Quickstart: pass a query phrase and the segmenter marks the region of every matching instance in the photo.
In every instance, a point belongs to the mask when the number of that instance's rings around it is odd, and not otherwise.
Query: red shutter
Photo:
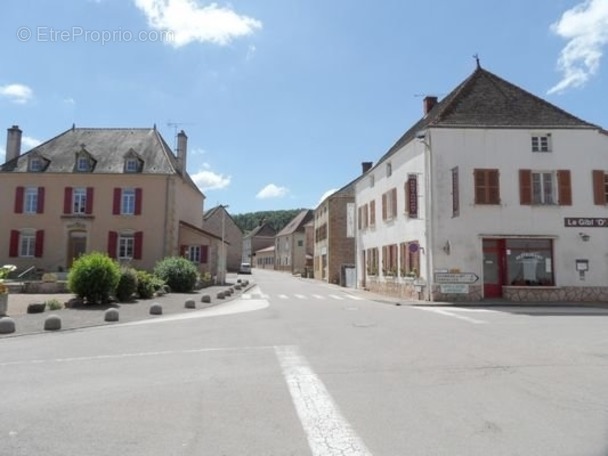
[[[532,193],[531,174],[531,170],[527,169],[519,169],[519,179],[520,201],[520,205],[532,205]]]
[[[44,246],[44,230],[38,230],[36,231],[35,240],[35,251],[34,255],[37,259],[43,256]]]
[[[118,236],[117,232],[111,230],[108,234],[108,256],[111,258],[116,259],[117,255],[117,244]]]
[[[45,188],[43,187],[38,187],[37,209],[37,213],[40,214],[44,213],[45,193]]]
[[[397,213],[397,190],[398,189],[394,188],[391,191],[391,197],[392,195],[391,202],[391,209],[392,217],[396,219]]]
[[[362,207],[359,207],[358,210],[358,229],[361,230],[362,228]]]
[[[20,186],[16,188],[15,198],[14,211],[15,213],[19,214],[23,213],[24,195],[24,187]]]
[[[66,214],[71,214],[72,212],[72,203],[73,191],[72,187],[65,187],[64,192],[64,204],[63,213]]]
[[[135,215],[141,215],[142,209],[142,204],[143,190],[140,188],[136,188],[135,191]]]
[[[142,258],[143,238],[143,232],[140,231],[135,233],[134,238],[134,259],[138,260]]]
[[[113,197],[113,215],[119,215],[121,212],[121,200],[122,190],[119,188],[114,188]]]
[[[201,245],[201,263],[206,264],[208,261],[208,246],[206,245]]]
[[[382,196],[382,218],[384,222],[387,218],[387,195],[385,192]]]
[[[185,257],[187,257],[188,250],[188,246],[186,245],[180,245],[180,256]]]
[[[86,202],[85,213],[88,214],[92,214],[93,212],[93,207],[94,189],[91,187],[87,187],[86,192]]]
[[[600,170],[592,170],[593,181],[593,185],[594,205],[606,205],[607,201],[606,200],[605,179],[605,175],[604,171]]]
[[[559,195],[559,205],[568,206],[572,205],[571,175],[570,170],[558,170],[557,172]]]
[[[11,230],[10,237],[9,256],[14,258],[19,256],[19,244],[20,232],[17,230]]]

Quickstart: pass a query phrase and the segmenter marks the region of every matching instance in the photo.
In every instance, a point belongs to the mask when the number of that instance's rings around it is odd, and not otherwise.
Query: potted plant
[[[12,265],[5,265],[0,268],[0,317],[6,316],[8,307],[8,287],[4,284],[4,280],[8,275],[8,274],[16,269],[16,266]]]

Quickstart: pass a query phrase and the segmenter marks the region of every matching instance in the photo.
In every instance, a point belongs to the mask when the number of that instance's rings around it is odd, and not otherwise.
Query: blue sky
[[[151,127],[154,123],[171,145],[177,130],[184,129],[189,137],[188,170],[207,197],[205,207],[228,203],[231,213],[306,207],[314,208],[327,191],[339,188],[359,176],[362,161],[375,161],[421,116],[423,95],[445,96],[475,69],[474,54],[478,54],[485,68],[589,122],[608,127],[606,58],[602,55],[608,46],[608,0],[459,0],[382,0],[375,2],[352,0],[233,0],[229,3],[198,0],[12,0],[4,2],[0,23],[0,118],[4,129],[16,123],[24,130],[24,151],[76,125],[82,127]],[[5,136],[0,143],[0,162],[4,157]]]

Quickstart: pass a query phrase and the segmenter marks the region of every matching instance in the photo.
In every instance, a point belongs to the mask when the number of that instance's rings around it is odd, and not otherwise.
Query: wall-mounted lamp
[[[451,245],[449,239],[445,244],[442,249],[447,254],[445,255],[450,255],[451,251]]]
[[[589,241],[590,239],[590,235],[587,234],[582,232],[579,232],[579,235],[582,241],[585,242]]]

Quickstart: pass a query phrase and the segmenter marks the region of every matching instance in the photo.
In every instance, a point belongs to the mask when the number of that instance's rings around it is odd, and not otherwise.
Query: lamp
[[[590,239],[590,235],[587,234],[582,232],[579,232],[579,235],[582,241],[585,242],[589,241]]]

